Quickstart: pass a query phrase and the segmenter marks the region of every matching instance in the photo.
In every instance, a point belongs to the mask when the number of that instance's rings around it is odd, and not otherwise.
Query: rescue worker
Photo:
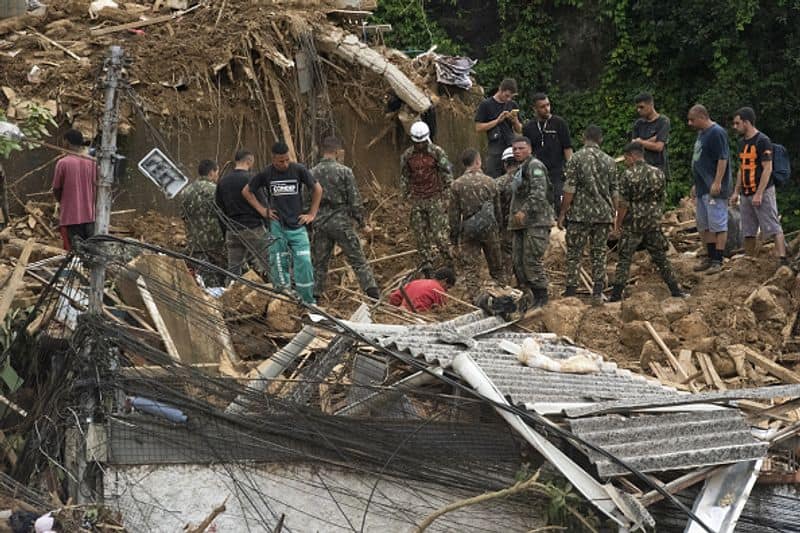
[[[545,165],[533,155],[530,140],[523,136],[517,136],[512,143],[512,148],[515,159],[520,165],[520,169],[515,175],[512,185],[513,194],[510,211],[509,230],[513,231],[513,268],[520,288],[532,290],[533,296],[532,308],[542,307],[548,303],[548,287],[549,281],[543,265],[543,258],[549,244],[550,230],[554,222],[554,212],[552,202],[552,189]]]
[[[504,266],[506,277],[510,272],[510,266],[512,263],[512,234],[508,229],[509,216],[512,194],[512,180],[519,166],[518,162],[514,158],[512,147],[508,147],[502,154],[502,162],[505,173],[495,181],[500,199],[501,209],[501,217],[498,219],[501,243],[501,261]]]
[[[180,193],[180,201],[182,217],[185,224],[187,235],[188,253],[191,257],[223,268],[227,267],[225,242],[215,204],[216,184],[219,178],[219,168],[216,162],[207,159],[200,162],[198,169],[199,178],[188,185]],[[199,272],[206,286],[221,286],[225,281],[216,272],[200,268]]]
[[[503,278],[498,227],[500,216],[500,200],[495,181],[481,171],[482,160],[477,150],[471,148],[464,151],[461,158],[466,172],[452,184],[449,212],[450,238],[453,245],[458,251],[459,273],[471,298],[475,297],[481,285],[481,251],[488,265],[491,277],[502,283]]]
[[[606,274],[606,256],[608,235],[614,220],[617,193],[616,172],[616,162],[599,147],[602,142],[602,130],[597,125],[591,125],[585,131],[583,137],[583,145],[566,164],[564,194],[557,226],[563,229],[566,221],[566,235],[567,255],[565,296],[576,296],[578,281],[578,272],[584,248],[589,245],[593,280],[592,295],[594,304],[601,304]]]
[[[312,260],[314,267],[315,295],[318,299],[324,292],[329,263],[335,244],[339,245],[358,279],[361,289],[373,299],[379,299],[380,295],[373,272],[364,255],[360,240],[353,226],[354,221],[361,229],[365,228],[361,197],[352,170],[340,162],[344,156],[344,149],[341,140],[335,137],[326,137],[321,145],[322,159],[311,171],[312,175],[322,187],[323,194],[317,216],[313,224],[312,247]]]
[[[644,149],[640,143],[630,143],[624,147],[625,164],[627,168],[621,176],[619,184],[619,202],[614,231],[622,230],[619,245],[619,258],[612,292],[609,300],[613,302],[621,300],[623,291],[628,279],[631,262],[636,249],[643,244],[674,298],[687,296],[679,286],[666,253],[669,245],[661,229],[661,220],[666,191],[665,176],[661,170],[646,163],[644,159]]]
[[[401,156],[401,192],[411,201],[411,226],[418,252],[422,259],[420,269],[426,277],[431,277],[434,266],[452,263],[448,243],[449,230],[448,226],[447,209],[449,191],[452,181],[452,168],[444,150],[430,141],[430,131],[428,125],[418,120],[410,127],[410,136],[413,143]]]

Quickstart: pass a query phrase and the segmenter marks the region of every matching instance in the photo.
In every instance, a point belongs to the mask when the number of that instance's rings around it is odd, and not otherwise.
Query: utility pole
[[[118,122],[118,112],[119,102],[117,96],[117,90],[120,84],[123,64],[123,49],[118,46],[111,46],[109,56],[106,60],[105,101],[102,129],[102,142],[99,156],[100,176],[97,190],[95,224],[95,235],[104,235],[108,233],[111,209]],[[105,263],[97,260],[91,267],[89,302],[89,312],[98,314],[102,313],[102,303],[104,291],[105,273]]]
[[[70,478],[69,492],[77,503],[91,503],[97,495],[102,499],[102,469],[91,468],[92,463],[101,463],[107,460],[107,434],[103,421],[95,419],[98,403],[97,390],[89,387],[81,393],[80,403],[83,419],[77,428],[68,429],[66,437],[66,451],[68,468],[76,474]],[[96,199],[95,236],[108,234],[112,199],[112,188],[115,172],[116,148],[119,104],[117,90],[122,82],[123,50],[118,46],[112,46],[108,57],[105,61],[106,76],[105,81],[105,100],[102,127],[102,142],[98,158],[100,168]],[[99,257],[90,264],[89,314],[101,315],[103,307],[105,272],[105,262]],[[100,348],[95,338],[84,339],[84,355],[88,361]],[[96,476],[88,476],[87,472],[94,472]],[[80,428],[86,423],[85,430]]]

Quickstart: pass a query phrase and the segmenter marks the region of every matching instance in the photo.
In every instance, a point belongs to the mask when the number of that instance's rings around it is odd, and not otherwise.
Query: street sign
[[[138,164],[139,170],[159,187],[163,191],[167,198],[172,199],[186,186],[189,180],[167,156],[157,148],[153,148]]]

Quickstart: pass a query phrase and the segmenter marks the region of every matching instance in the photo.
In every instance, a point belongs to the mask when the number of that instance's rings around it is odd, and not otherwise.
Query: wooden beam
[[[653,339],[665,355],[672,366],[673,366],[681,380],[688,380],[689,376],[688,375],[672,352],[666,345],[663,340],[655,330],[649,321],[644,321],[644,325]]]
[[[373,264],[406,256],[417,253],[417,249],[413,249],[407,251],[380,257],[373,259],[367,261],[367,264]],[[331,269],[327,272],[331,273],[345,271],[351,268],[348,266]]]
[[[730,351],[743,353],[746,360],[786,383],[800,383],[800,374],[786,368],[770,360],[753,350],[743,345],[732,345],[727,348],[729,353],[734,354]]]
[[[145,280],[140,276],[136,282],[142,299],[154,323],[164,342],[167,351],[170,356],[177,361],[181,361],[180,355],[166,325],[150,292],[147,287]]]
[[[154,18],[142,21],[137,21],[109,27],[92,29],[90,33],[91,37],[95,37],[123,31],[130,29],[135,29],[170,21],[188,13],[200,7],[203,4],[197,4],[184,11],[179,11],[172,14],[155,17]]]
[[[275,103],[277,110],[281,129],[284,136],[284,140],[288,146],[289,150],[289,154],[291,161],[297,161],[297,156],[292,138],[291,131],[289,125],[284,102],[279,84],[273,73],[271,68],[265,69],[265,73],[268,78],[269,84],[274,96]]]
[[[701,365],[705,365],[708,374],[712,381],[713,382],[708,384],[713,386],[720,390],[727,390],[727,387],[717,372],[715,367],[709,355],[704,353],[698,353],[698,359],[701,363]]]
[[[723,467],[708,467],[693,471],[666,484],[664,484],[662,488],[671,494],[675,494],[707,478]],[[642,496],[639,500],[642,505],[646,507],[658,502],[664,498],[658,491],[652,490]]]
[[[22,283],[28,261],[33,250],[35,243],[33,239],[29,239],[25,244],[21,254],[9,281],[3,292],[0,302],[0,324],[3,323],[13,301],[19,285]]]
[[[38,37],[48,43],[54,46],[65,53],[70,57],[81,63],[84,60],[79,56],[59,43],[40,33],[33,28],[29,26],[26,29],[31,32]]]

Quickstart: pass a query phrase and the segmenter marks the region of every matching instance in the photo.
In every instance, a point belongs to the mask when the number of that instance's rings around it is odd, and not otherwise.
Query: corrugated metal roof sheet
[[[631,400],[644,398],[663,399],[677,394],[676,390],[665,387],[655,380],[621,369],[614,363],[604,363],[599,374],[572,374],[552,372],[519,364],[515,356],[500,348],[499,341],[505,340],[520,344],[525,338],[534,337],[540,341],[543,354],[554,359],[565,359],[575,355],[593,353],[585,349],[558,341],[550,335],[496,331],[508,324],[498,317],[487,317],[480,310],[443,323],[407,326],[348,323],[353,329],[384,346],[407,352],[432,364],[436,363],[448,368],[457,354],[466,353],[478,364],[501,391],[516,403],[557,402],[571,403],[598,402],[613,400]]]
[[[645,472],[661,471],[730,463],[762,458],[766,453],[769,444],[753,437],[749,426],[740,412],[732,408],[713,411],[636,416],[628,418],[615,415],[573,420],[569,421],[572,431],[581,438],[602,448],[635,468]],[[587,455],[597,465],[599,476],[606,477],[629,474],[627,470],[598,453],[587,449]]]
[[[641,399],[623,400],[598,404],[597,405],[571,408],[566,409],[566,415],[575,417],[629,411],[654,407],[678,406],[695,403],[706,403],[730,401],[744,399],[800,398],[800,384],[785,385],[698,393],[677,395],[672,398],[658,399],[654,400],[649,398]]]
[[[629,406],[677,405],[754,396],[800,395],[800,386],[774,387],[770,393],[760,389],[747,392],[736,391],[702,394],[686,394],[664,386],[656,380],[619,368],[613,363],[603,362],[601,372],[590,374],[575,374],[552,372],[519,364],[515,356],[499,347],[502,339],[520,345],[526,337],[535,337],[540,342],[542,354],[555,359],[563,359],[582,353],[594,353],[558,340],[552,335],[507,332],[501,319],[476,312],[443,323],[405,326],[350,323],[351,327],[385,347],[393,347],[433,364],[449,367],[457,355],[466,354],[475,362],[503,395],[527,406],[550,404],[564,410],[569,417],[591,415],[598,411]],[[602,416],[570,421],[573,432],[581,438],[606,450],[641,471],[650,472],[730,463],[761,458],[769,445],[754,438],[746,421],[738,410],[720,408],[708,411],[645,415],[634,417]],[[628,471],[595,452],[586,451],[602,477],[625,475]]]

